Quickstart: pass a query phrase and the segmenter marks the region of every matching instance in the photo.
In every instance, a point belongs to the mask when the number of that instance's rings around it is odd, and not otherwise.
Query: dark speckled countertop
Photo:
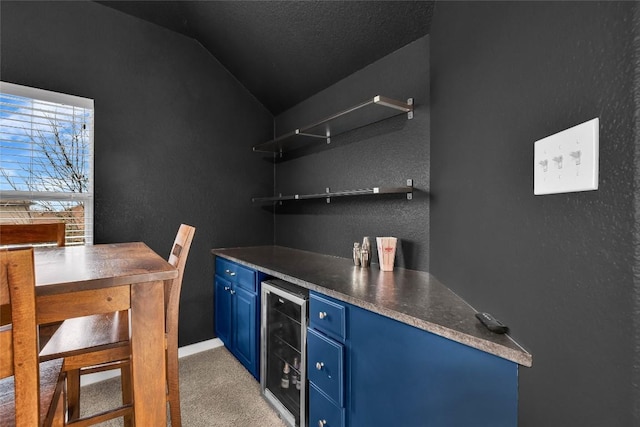
[[[528,367],[532,366],[532,356],[507,335],[494,334],[486,329],[475,317],[475,310],[463,300],[429,273],[399,268],[395,268],[393,272],[382,272],[376,263],[367,268],[355,267],[351,259],[342,258],[277,246],[248,247],[211,249],[213,254],[307,288],[455,341]]]

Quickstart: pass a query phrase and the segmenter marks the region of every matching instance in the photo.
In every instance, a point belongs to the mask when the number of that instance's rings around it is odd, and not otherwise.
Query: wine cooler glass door
[[[285,409],[284,418],[289,418],[290,424],[299,426],[305,402],[305,392],[306,377],[304,373],[305,351],[304,333],[306,329],[306,310],[306,300],[302,300],[302,305],[294,295],[283,294],[281,289],[271,289],[263,285],[263,355],[262,388],[271,392],[264,394],[271,400],[276,399],[279,403],[272,402],[279,410]]]

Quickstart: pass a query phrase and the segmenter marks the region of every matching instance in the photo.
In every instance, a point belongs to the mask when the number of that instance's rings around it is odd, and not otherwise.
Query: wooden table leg
[[[131,337],[132,359],[132,383],[134,399],[134,410],[135,426],[166,426],[166,390],[164,346],[164,286],[162,281],[131,284]]]

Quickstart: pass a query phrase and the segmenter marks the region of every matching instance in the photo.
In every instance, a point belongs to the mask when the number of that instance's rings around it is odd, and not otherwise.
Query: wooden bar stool
[[[58,246],[65,246],[65,239],[66,227],[64,222],[48,222],[46,223],[10,224],[0,224],[0,246],[29,246],[41,244],[55,244]],[[41,346],[44,346],[50,337],[61,323],[46,325],[40,325],[39,330]],[[11,313],[9,309],[0,312],[0,325],[8,324]]]
[[[38,355],[38,337],[36,317],[35,279],[32,247],[12,250],[0,249],[0,310],[4,311],[8,307],[12,308],[10,322],[0,328],[0,387],[0,421],[2,425],[22,427],[45,426],[59,427],[64,425],[64,375],[61,369],[63,362],[61,358],[39,364]]]
[[[68,425],[92,425],[110,419],[124,416],[125,425],[132,425],[131,418],[133,402],[131,387],[129,325],[127,312],[118,312],[84,317],[65,320],[40,353],[41,360],[64,357],[65,361],[63,369],[67,375]],[[178,366],[178,320],[180,295],[185,265],[195,231],[194,227],[182,224],[179,229],[171,250],[168,262],[177,268],[179,273],[177,278],[165,283],[165,354],[167,385],[167,400],[169,404],[172,427],[181,427]],[[91,416],[80,418],[80,375],[92,373],[120,368],[122,385],[123,406]]]
[[[0,246],[11,245],[29,245],[45,243],[55,243],[59,246],[65,246],[65,224],[62,222],[55,222],[51,223],[12,224],[0,224]]]

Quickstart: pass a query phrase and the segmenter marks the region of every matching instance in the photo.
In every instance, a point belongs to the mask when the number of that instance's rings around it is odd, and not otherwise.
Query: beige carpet
[[[180,372],[182,423],[184,427],[285,427],[277,414],[262,397],[259,383],[251,375],[228,351],[224,346],[179,359],[180,360]],[[82,414],[106,410],[117,405],[120,398],[120,384],[119,377],[82,387],[81,404]],[[121,419],[99,424],[104,427],[115,427],[124,425]]]

